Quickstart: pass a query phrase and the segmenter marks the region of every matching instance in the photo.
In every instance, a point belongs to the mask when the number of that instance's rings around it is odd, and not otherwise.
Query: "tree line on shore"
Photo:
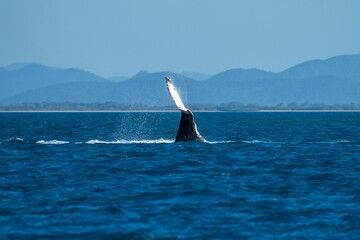
[[[0,111],[172,111],[176,110],[176,106],[150,106],[142,104],[122,104],[114,102],[94,103],[79,103],[65,102],[61,103],[55,102],[42,102],[40,103],[24,102],[22,103],[12,103],[14,104],[0,106]],[[299,110],[327,110],[331,111],[342,110],[360,110],[360,103],[340,104],[331,104],[333,105],[318,103],[293,103],[285,104],[281,103],[273,106],[267,106],[256,104],[244,104],[236,102],[217,104],[197,104],[189,105],[189,108],[195,111],[231,111],[235,112],[248,111],[261,111],[266,110],[270,111],[272,110],[276,111]]]

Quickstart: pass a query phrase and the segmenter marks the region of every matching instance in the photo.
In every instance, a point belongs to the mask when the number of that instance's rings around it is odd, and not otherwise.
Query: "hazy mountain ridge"
[[[289,68],[279,74],[285,77],[290,77],[305,78],[317,76],[334,76],[346,78],[356,79],[360,79],[360,53],[355,55],[349,55],[337,56],[330,58],[326,60],[312,60],[304,62]]]
[[[13,63],[8,65],[4,67],[3,68],[9,71],[17,70],[24,67],[28,65],[37,64],[39,63],[22,62],[16,62],[18,63]]]
[[[106,79],[89,72],[79,69],[73,68],[65,69],[50,67],[39,64],[30,64],[24,64],[17,66],[14,64],[8,66],[4,68],[0,68],[0,99],[2,99],[22,93],[31,90],[53,85],[69,82],[106,82],[110,81]],[[10,70],[6,70],[11,66]]]
[[[167,106],[172,104],[166,88],[164,76],[171,76],[179,90],[185,104],[220,104],[229,102],[250,103],[266,105],[275,105],[281,103],[288,104],[293,102],[302,103],[306,102],[313,103],[336,104],[360,103],[360,54],[333,57],[326,60],[313,60],[298,64],[280,73],[275,73],[257,69],[231,69],[214,75],[206,80],[199,81],[179,74],[168,72],[149,73],[143,70],[129,79],[119,82],[113,82],[88,72],[77,69],[66,69],[48,68],[42,65],[32,64],[10,71],[0,67],[0,98],[3,104],[9,104],[17,102],[73,102],[96,103],[109,101],[124,104],[144,104],[150,106]],[[6,78],[10,72],[18,77]]]
[[[113,77],[108,77],[107,79],[114,82],[121,82],[126,80],[129,79],[128,77],[124,76],[111,76]]]
[[[193,72],[185,71],[183,72],[180,73],[180,74],[186,77],[196,80],[206,80],[212,77],[214,75],[201,73],[197,72]]]

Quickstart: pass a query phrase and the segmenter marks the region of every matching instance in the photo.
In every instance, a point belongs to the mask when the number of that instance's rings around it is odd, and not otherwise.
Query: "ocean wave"
[[[95,139],[96,140],[90,140],[84,143],[87,144],[157,144],[172,143],[175,141],[173,140],[165,139],[159,138],[161,139],[147,140],[146,139],[140,140],[123,140],[107,141],[103,141]],[[77,142],[77,144],[82,144],[79,142]]]
[[[234,143],[237,141],[233,141],[229,140],[227,141],[206,141],[206,143],[213,144],[223,144],[230,143]]]
[[[43,140],[40,140],[35,143],[39,144],[43,144],[48,145],[46,144],[53,145],[59,145],[63,144],[67,144],[71,143],[67,141],[51,140],[47,141]]]
[[[270,141],[253,140],[244,140],[241,142],[246,143],[252,144],[255,143],[264,143],[266,144],[277,143],[270,140]]]
[[[303,143],[318,144],[332,144],[347,143],[355,143],[357,142],[346,140],[331,140],[327,141],[319,141],[305,142]]]
[[[298,141],[280,142],[276,142],[269,140],[265,141],[261,140],[244,140],[240,142],[251,144],[332,144],[351,143],[355,143],[357,142],[346,140],[338,140],[320,141]]]
[[[8,142],[21,142],[25,141],[21,138],[17,137],[12,137],[8,139],[5,140]]]

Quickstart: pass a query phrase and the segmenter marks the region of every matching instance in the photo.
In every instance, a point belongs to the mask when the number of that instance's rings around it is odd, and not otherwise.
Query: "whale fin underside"
[[[169,77],[165,77],[167,85],[167,86],[169,93],[173,100],[175,104],[178,108],[181,111],[188,111],[188,110],[183,103],[177,91],[170,78]]]
[[[170,78],[169,77],[165,77],[167,83],[167,87],[170,94],[175,104],[181,112],[181,116],[179,128],[176,137],[175,142],[199,141],[205,142],[206,141],[200,134],[197,129],[197,126],[194,120],[194,118],[193,114],[190,110],[186,108],[181,99],[177,91]]]

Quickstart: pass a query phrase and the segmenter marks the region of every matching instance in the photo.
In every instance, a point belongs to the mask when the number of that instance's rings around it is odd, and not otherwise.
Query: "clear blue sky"
[[[178,72],[187,71],[195,71],[205,73],[215,73],[232,68],[251,68],[255,67],[276,72],[306,60],[317,58],[326,58],[337,55],[360,53],[360,0],[354,0],[216,0],[94,0],[0,0],[0,67],[15,62],[36,62],[57,67],[78,67],[103,76],[124,75],[130,76],[143,68],[152,72],[166,70]]]

